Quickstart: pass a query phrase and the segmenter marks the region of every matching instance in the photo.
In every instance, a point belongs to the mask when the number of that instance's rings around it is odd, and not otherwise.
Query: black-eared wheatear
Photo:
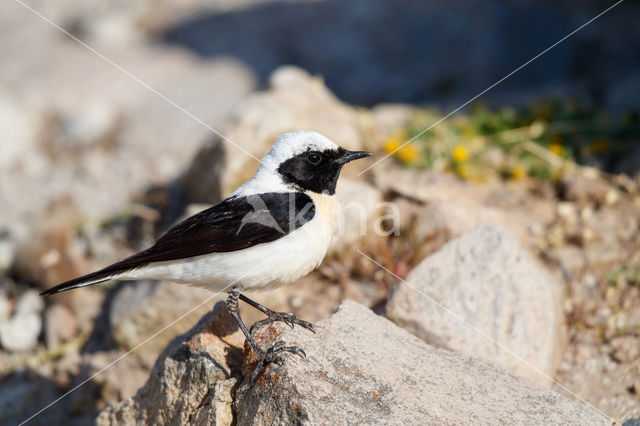
[[[344,163],[372,155],[364,151],[347,151],[319,133],[308,131],[298,131],[282,135],[263,158],[255,175],[221,203],[188,218],[169,230],[151,247],[100,270],[58,285],[42,293],[47,295],[113,280],[159,279],[203,287],[213,291],[227,291],[229,295],[225,305],[257,354],[259,359],[254,375],[266,364],[274,361],[281,362],[280,354],[290,352],[304,356],[304,350],[279,341],[266,351],[260,348],[238,315],[238,299],[242,300],[266,314],[267,318],[255,324],[282,321],[293,327],[295,323],[314,332],[311,323],[297,319],[293,314],[273,311],[247,298],[241,292],[272,288],[290,283],[307,274],[318,266],[324,258],[339,222],[339,205],[335,195],[337,181]]]

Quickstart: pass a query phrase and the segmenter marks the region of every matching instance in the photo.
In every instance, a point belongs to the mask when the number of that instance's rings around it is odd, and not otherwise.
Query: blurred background
[[[481,96],[476,96],[613,4],[605,1],[407,1],[403,0],[213,1],[7,0],[0,8],[0,424],[17,424],[85,380],[208,297],[209,293],[159,282],[121,283],[92,287],[44,299],[36,294],[52,285],[104,266],[148,245],[178,219],[221,200],[255,171],[258,163],[242,150],[260,158],[282,132],[300,129],[318,130],[345,147],[366,149],[378,154],[369,162],[346,169],[338,191],[342,200],[359,202],[365,214],[345,218],[345,226],[321,268],[294,286],[255,296],[264,304],[315,321],[328,317],[343,298],[353,298],[383,314],[391,289],[427,256],[481,222],[496,222],[508,229],[550,273],[560,290],[556,303],[566,330],[547,351],[554,360],[548,374],[616,419],[640,418],[640,233],[640,29],[640,2],[626,0]],[[212,300],[33,419],[30,424],[89,424],[104,407],[132,396],[143,385],[158,354],[172,338],[189,329],[214,304]],[[400,221],[389,221],[384,201],[397,205]],[[357,253],[356,248],[368,253],[396,275],[386,272]],[[448,117],[448,113],[471,100],[463,109]]]

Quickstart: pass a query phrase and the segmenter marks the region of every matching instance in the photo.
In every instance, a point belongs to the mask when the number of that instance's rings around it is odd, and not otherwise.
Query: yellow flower
[[[391,137],[389,137],[383,146],[383,150],[388,153],[392,153],[396,152],[401,145],[406,141],[407,137],[407,133],[405,129],[400,129],[395,131]]]
[[[404,162],[408,164],[415,163],[419,156],[420,156],[420,152],[417,146],[411,143],[409,143],[398,150],[397,153],[398,157]]]
[[[548,148],[548,150],[557,156],[562,156],[564,152],[564,148],[561,144],[557,143],[551,143]]]
[[[388,153],[393,153],[398,149],[400,145],[400,141],[396,138],[392,137],[387,140],[383,146],[383,150]]]
[[[517,165],[511,169],[511,174],[512,178],[517,180],[522,179],[527,176],[527,171],[525,167],[521,165]]]
[[[461,163],[467,160],[469,156],[469,152],[468,152],[467,148],[461,145],[458,145],[453,149],[452,154],[452,159],[457,163]]]

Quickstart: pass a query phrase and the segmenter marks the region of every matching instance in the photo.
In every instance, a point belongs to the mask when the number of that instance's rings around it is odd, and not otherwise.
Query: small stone
[[[45,340],[46,344],[49,349],[55,348],[61,344],[71,339],[77,335],[78,329],[78,325],[75,317],[71,311],[65,306],[61,304],[54,304],[49,307],[45,313]]]
[[[41,313],[44,307],[44,302],[37,292],[32,290],[26,290],[19,298],[16,304],[13,315],[9,320],[0,324],[0,343],[6,350],[15,352],[31,350],[37,345],[39,335],[42,329],[42,322]]]
[[[584,203],[593,203],[600,206],[606,204],[610,201],[615,202],[617,198],[614,199],[615,195],[609,195],[612,190],[611,186],[596,176],[565,175],[560,182],[560,195],[563,200]]]
[[[624,336],[613,339],[611,343],[612,349],[611,355],[614,360],[621,363],[627,363],[637,359],[640,357],[640,346],[636,337],[630,336]]]
[[[585,227],[581,230],[579,238],[581,240],[579,241],[582,246],[586,245],[594,240],[595,236],[595,234],[593,230],[589,227]]]
[[[104,141],[113,136],[118,123],[118,119],[115,107],[102,102],[92,102],[78,109],[64,114],[61,118],[59,133],[57,136],[60,148],[79,148],[83,147]]]
[[[39,314],[31,312],[18,314],[17,311],[12,318],[7,322],[0,324],[0,342],[3,348],[12,352],[20,352],[32,349],[37,345],[38,337],[41,331],[42,325],[42,320]]]
[[[558,211],[558,215],[564,218],[571,218],[571,219],[575,218],[576,214],[575,207],[573,203],[567,202],[559,202],[558,205],[557,209]]]
[[[40,314],[44,308],[44,302],[43,298],[39,296],[38,292],[33,290],[27,290],[21,295],[16,304],[15,311],[15,315],[34,313],[36,314]]]

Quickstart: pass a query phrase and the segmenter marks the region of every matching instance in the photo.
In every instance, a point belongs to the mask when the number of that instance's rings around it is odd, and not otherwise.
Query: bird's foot
[[[306,354],[304,350],[295,346],[286,346],[285,341],[279,340],[265,352],[261,350],[257,353],[258,359],[251,375],[251,383],[254,383],[258,376],[267,365],[274,363],[281,366],[283,363],[283,356],[285,352],[287,352],[299,355],[301,358],[305,358]]]
[[[316,331],[314,327],[310,322],[302,320],[296,318],[295,314],[291,313],[279,312],[272,311],[267,314],[268,316],[266,319],[258,321],[253,324],[250,329],[250,333],[253,333],[254,328],[264,325],[279,321],[288,324],[293,330],[294,325],[298,325],[315,333]]]

